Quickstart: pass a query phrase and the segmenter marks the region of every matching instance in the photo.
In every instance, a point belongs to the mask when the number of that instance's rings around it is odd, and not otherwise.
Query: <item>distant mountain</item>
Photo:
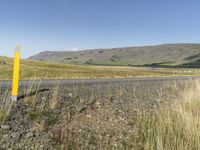
[[[162,45],[152,46],[130,47],[121,48],[105,49],[84,50],[80,51],[45,51],[35,55],[29,58],[29,59],[45,61],[51,61],[64,63],[75,64],[98,65],[117,65],[140,66],[144,66],[161,67],[165,66],[166,67],[200,67],[200,44],[166,44]]]

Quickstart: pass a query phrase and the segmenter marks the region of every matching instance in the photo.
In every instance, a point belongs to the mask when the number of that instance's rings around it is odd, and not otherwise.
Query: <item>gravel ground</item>
[[[1,116],[3,116],[0,123],[0,148],[3,149],[53,149],[130,149],[134,146],[134,141],[131,141],[130,135],[133,136],[137,129],[133,124],[133,120],[134,116],[140,115],[154,111],[161,105],[168,105],[177,97],[179,97],[180,93],[189,87],[192,86],[189,81],[194,79],[186,80],[151,80],[145,81],[141,80],[136,82],[131,80],[116,82],[107,82],[72,84],[65,85],[57,83],[52,86],[40,86],[32,84],[25,88],[21,88],[18,102],[10,102],[9,98],[10,94],[9,90],[2,87],[0,93]]]

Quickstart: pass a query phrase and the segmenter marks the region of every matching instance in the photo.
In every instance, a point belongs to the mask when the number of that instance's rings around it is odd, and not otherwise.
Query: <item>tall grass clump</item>
[[[6,90],[3,97],[1,98],[0,96],[1,101],[0,110],[0,123],[3,123],[9,115],[11,111],[13,104],[10,97],[11,94],[10,93],[8,90]]]
[[[196,150],[200,149],[200,82],[196,81],[192,81],[195,85],[185,91],[184,90],[182,95],[174,101],[172,105],[166,106],[162,106],[157,110],[153,113],[145,114],[142,116],[138,116],[137,121],[137,128],[138,126],[137,134],[132,137],[134,141],[134,149],[161,150],[189,150],[191,149]]]
[[[60,82],[58,81],[56,81],[55,86],[52,93],[49,104],[49,106],[51,109],[55,109],[57,106],[59,102],[59,91],[61,87],[60,86]]]

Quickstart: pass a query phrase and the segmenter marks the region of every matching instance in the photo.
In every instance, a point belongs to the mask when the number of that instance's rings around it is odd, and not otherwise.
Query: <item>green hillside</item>
[[[131,47],[124,48],[102,49],[88,50],[71,52],[65,51],[48,51],[42,52],[31,57],[28,59],[39,60],[46,60],[51,61],[71,64],[104,65],[115,65],[144,66],[166,66],[189,67],[200,67],[200,44],[167,44],[163,45],[153,46]]]

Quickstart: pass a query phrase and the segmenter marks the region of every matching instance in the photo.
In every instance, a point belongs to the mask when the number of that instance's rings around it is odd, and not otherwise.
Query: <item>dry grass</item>
[[[193,88],[186,89],[181,96],[174,100],[173,104],[167,106],[163,106],[151,114],[146,114],[143,116],[138,116],[137,120],[136,120],[138,128],[137,134],[133,135],[133,139],[136,145],[134,147],[135,149],[139,149],[156,150],[154,149],[163,150],[172,150],[170,149],[177,150],[175,149],[181,150],[200,149],[200,91],[200,82],[195,81],[197,82],[193,82]]]
[[[10,95],[11,95],[10,91],[8,90],[6,90],[4,95],[5,96],[1,98],[0,113],[0,122],[4,122],[9,115],[11,111],[13,104],[11,101]]]
[[[21,105],[25,105],[27,109],[27,113],[24,117],[32,122],[42,135],[48,135],[52,140],[56,142],[59,149],[114,149],[163,150],[194,150],[200,149],[200,82],[196,80],[192,80],[179,83],[175,81],[172,83],[167,83],[163,84],[155,91],[152,89],[146,90],[146,88],[142,89],[138,89],[137,86],[132,88],[128,87],[130,91],[126,90],[126,86],[120,86],[113,90],[110,89],[115,87],[102,88],[101,86],[89,87],[83,85],[70,87],[70,88],[65,95],[67,97],[65,102],[62,96],[63,89],[59,87],[59,83],[55,85],[54,89],[49,92],[46,96],[38,92],[31,96],[21,100]],[[5,97],[3,105],[1,107],[0,117],[5,120],[9,113],[9,97]],[[132,102],[132,98],[139,103],[142,103],[139,101],[146,98],[154,99],[154,102],[158,103],[157,107],[144,107],[139,104]],[[77,108],[80,104],[87,107],[82,111],[77,111]],[[57,111],[61,111],[58,116],[54,116],[51,112]],[[131,97],[130,102],[127,106],[125,97]],[[84,98],[80,97],[85,91]],[[37,91],[40,87],[35,87]],[[30,91],[26,91],[26,93],[30,93]]]
[[[64,125],[60,129],[60,135],[57,140],[61,143],[61,147],[64,149],[92,149],[92,144],[97,143],[96,148],[101,149],[127,149],[162,150],[166,150],[170,149],[177,150],[181,150],[200,149],[200,106],[200,81],[191,81],[188,86],[182,92],[178,94],[179,96],[174,99],[171,104],[160,105],[159,109],[155,109],[152,111],[148,111],[140,112],[138,107],[135,109],[139,112],[134,117],[132,124],[128,124],[133,127],[131,129],[126,125],[120,127],[121,122],[118,122],[119,126],[115,125],[113,129],[113,123],[105,122],[101,119],[100,120],[104,123],[102,131],[99,131],[99,136],[93,133],[89,132],[85,138],[86,139],[81,140],[82,136],[75,134],[77,129],[80,126],[78,122],[74,122],[70,126],[68,122],[70,120],[65,118],[67,116],[63,116]],[[113,143],[112,140],[114,135],[121,132],[119,128],[123,128],[124,127],[123,132],[127,134],[128,139],[120,141],[122,145]],[[99,111],[94,116],[98,118],[99,114],[102,118],[107,117],[105,115],[113,116],[112,109],[105,108],[103,109],[98,109]],[[92,116],[86,116],[85,120],[89,117],[91,120],[86,126],[93,128],[97,127],[97,120],[92,118]],[[125,92],[123,88],[119,88],[116,93],[116,97],[120,102],[120,99]],[[171,87],[173,92],[177,92],[177,86],[175,82],[174,85],[165,85]],[[103,130],[107,131],[108,137],[101,136]],[[156,97],[162,101],[162,95],[167,93],[161,93]],[[78,117],[77,119],[82,123],[82,119]],[[97,105],[98,98],[93,105]],[[133,132],[127,133],[126,129]],[[105,139],[109,139],[107,143],[105,143]],[[119,117],[117,113],[115,117]],[[95,99],[93,94],[92,99]],[[159,90],[165,92],[165,91]]]

